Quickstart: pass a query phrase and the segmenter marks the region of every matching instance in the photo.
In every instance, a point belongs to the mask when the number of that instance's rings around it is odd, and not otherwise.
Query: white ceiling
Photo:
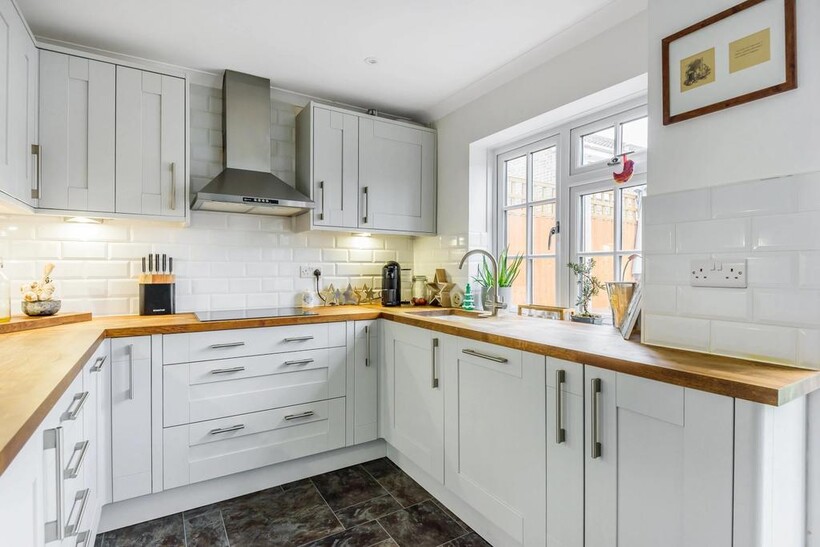
[[[421,0],[399,2],[389,0],[17,0],[35,36],[68,42],[210,72],[221,72],[225,67],[270,78],[273,86],[331,100],[427,119],[457,105],[458,92],[472,86],[574,25],[580,31],[579,23],[614,0]],[[368,65],[363,60],[370,56],[378,58],[378,65]]]

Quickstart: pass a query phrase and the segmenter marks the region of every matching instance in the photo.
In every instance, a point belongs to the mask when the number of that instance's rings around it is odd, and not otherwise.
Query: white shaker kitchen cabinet
[[[445,486],[508,535],[516,545],[539,547],[545,545],[545,486],[546,482],[545,403],[545,357],[508,348],[461,338],[448,338],[443,339],[441,350],[445,378]]]
[[[444,398],[442,378],[443,372],[440,362],[440,344],[442,337],[428,330],[385,320],[382,326],[383,346],[383,362],[379,393],[380,415],[380,431],[385,440],[416,465],[440,482],[444,482]]]
[[[585,473],[585,547],[591,547],[654,547],[661,545],[672,547],[732,547],[734,399],[587,366],[585,370],[586,392],[585,425],[588,436]]]
[[[40,56],[39,132],[41,172],[38,187],[38,208],[68,211],[110,213],[114,211],[115,182],[115,65],[60,53],[42,50]]]
[[[580,364],[548,357],[546,364],[546,382],[547,386],[546,403],[546,547],[569,547],[582,546],[584,541],[584,367]]]
[[[361,117],[359,123],[359,228],[400,232],[425,233],[434,233],[436,216],[436,142],[435,133],[425,128],[416,128],[370,117]]]
[[[378,439],[378,385],[380,361],[379,356],[379,329],[380,323],[377,319],[371,321],[355,321],[354,326],[355,331],[354,340],[354,381],[353,385],[354,417],[354,432],[353,443],[357,444]]]
[[[116,502],[151,493],[152,489],[151,372],[151,338],[147,337],[120,338],[111,340],[111,405],[112,501]]]
[[[116,212],[175,218],[184,218],[186,214],[186,92],[184,79],[126,67],[118,66],[116,85]]]
[[[317,207],[305,216],[315,227],[358,228],[358,136],[359,118],[354,114],[318,106],[310,102],[297,117],[297,160],[300,167],[296,170],[297,188],[304,194],[312,197]]]

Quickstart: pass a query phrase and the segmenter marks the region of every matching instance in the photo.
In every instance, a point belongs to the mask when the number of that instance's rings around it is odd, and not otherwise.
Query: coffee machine
[[[400,264],[394,261],[390,261],[383,266],[382,271],[382,305],[388,307],[401,306],[401,269]]]

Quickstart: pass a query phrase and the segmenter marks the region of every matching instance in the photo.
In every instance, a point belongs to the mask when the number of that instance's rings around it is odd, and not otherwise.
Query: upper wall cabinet
[[[115,65],[49,51],[40,51],[40,149],[42,170],[39,188],[38,208],[60,210],[109,213],[114,211],[115,179]]]
[[[17,204],[33,205],[32,193],[35,188],[36,164],[32,146],[38,143],[37,124],[38,62],[38,51],[24,23],[10,0],[0,0],[0,192]]]
[[[116,88],[116,136],[117,140],[116,161],[116,212],[169,217],[185,217],[185,211],[185,81],[180,78],[118,66]]]
[[[390,233],[425,234],[435,233],[436,207],[436,140],[434,131],[424,127],[376,117],[310,102],[297,117],[297,188],[317,202],[314,210],[297,218],[297,229],[357,230]]]

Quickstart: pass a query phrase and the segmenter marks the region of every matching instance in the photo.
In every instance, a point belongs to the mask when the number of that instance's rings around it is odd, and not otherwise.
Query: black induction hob
[[[233,310],[221,310],[198,312],[194,312],[197,319],[202,322],[220,321],[244,319],[272,318],[279,317],[311,316],[318,315],[317,312],[295,307],[282,307],[278,308],[264,308]]]

